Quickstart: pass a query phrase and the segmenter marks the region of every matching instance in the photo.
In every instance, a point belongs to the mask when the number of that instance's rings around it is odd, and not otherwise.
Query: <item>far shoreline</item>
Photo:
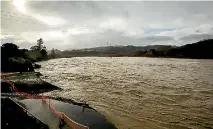
[[[213,60],[213,59],[209,58],[184,58],[170,57],[153,57],[139,56],[76,56],[72,57],[69,57],[55,58],[50,59],[37,62],[35,63],[43,62],[55,59],[62,59],[77,58],[75,57],[79,58],[92,57],[107,58],[111,58],[115,57],[118,58],[116,57],[125,58],[127,57],[132,58],[152,58],[167,59],[188,59],[203,60]]]

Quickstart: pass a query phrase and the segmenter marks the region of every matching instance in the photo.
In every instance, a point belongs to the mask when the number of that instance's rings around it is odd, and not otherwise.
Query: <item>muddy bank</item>
[[[14,83],[16,88],[20,91],[30,93],[39,93],[46,92],[54,90],[62,90],[62,89],[49,83],[44,81],[41,79],[40,78],[41,74],[37,72],[25,72],[23,73],[17,73],[5,75],[6,79]],[[1,93],[12,93],[13,91],[11,86],[8,82],[1,78]]]

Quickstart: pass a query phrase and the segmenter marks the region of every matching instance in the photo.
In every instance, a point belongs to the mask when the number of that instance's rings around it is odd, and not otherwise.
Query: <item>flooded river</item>
[[[42,79],[43,79],[64,89],[63,91],[55,91],[47,93],[47,95],[64,97],[80,101],[84,101],[88,103],[93,107],[105,114],[109,120],[113,122],[119,129],[182,129],[189,128],[198,129],[213,128],[213,60],[176,59],[153,58],[121,57],[106,58],[104,57],[80,57],[78,58],[67,58],[57,59],[41,62],[42,68],[38,70],[43,74]]]

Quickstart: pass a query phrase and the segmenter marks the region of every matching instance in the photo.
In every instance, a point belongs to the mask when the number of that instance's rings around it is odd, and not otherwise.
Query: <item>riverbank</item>
[[[62,90],[62,89],[49,83],[44,81],[40,78],[41,74],[37,72],[27,72],[19,73],[15,72],[17,73],[1,73],[6,79],[12,82],[13,82],[17,89],[23,92],[32,93],[41,93],[50,91],[55,90]],[[10,93],[14,92],[11,86],[5,79],[1,78],[1,93]]]
[[[2,99],[4,103],[4,107],[5,111],[10,112],[5,109],[11,109],[14,113],[10,116],[19,116],[21,115],[24,119],[34,121],[33,118],[28,117],[27,114],[24,114],[25,111],[20,110],[15,104],[8,104],[8,101],[4,101],[9,98],[13,98],[15,100],[21,105],[29,112],[33,114],[33,115],[44,123],[47,124],[50,129],[57,128],[60,122],[59,118],[50,112],[49,106],[44,104],[41,99],[27,99],[26,96],[22,96],[12,91],[12,87],[9,81],[14,83],[14,85],[18,90],[22,92],[26,92],[32,94],[38,94],[55,90],[61,91],[62,89],[49,83],[44,81],[40,78],[41,74],[37,72],[27,72],[25,73],[2,73],[1,75],[5,77],[1,79],[1,86],[2,88],[1,93]],[[65,115],[67,119],[73,120],[79,124],[85,125],[92,129],[105,129],[103,128],[112,129],[117,129],[110,121],[109,122],[103,114],[97,111],[85,103],[81,103],[74,101],[71,99],[67,99],[60,97],[50,97],[52,96],[46,97],[51,105],[55,108],[57,112],[60,112]],[[5,116],[1,117],[10,123],[4,122],[5,127],[11,127],[20,120],[13,119],[9,121],[10,118]],[[65,124],[67,129],[70,125]],[[25,128],[25,124],[21,127]]]

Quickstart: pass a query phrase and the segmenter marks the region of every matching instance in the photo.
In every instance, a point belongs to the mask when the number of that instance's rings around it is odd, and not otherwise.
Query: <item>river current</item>
[[[46,95],[63,97],[83,102],[86,102],[96,109],[101,112],[113,123],[120,129],[185,129],[189,128],[198,129],[213,128],[213,60],[178,59],[166,58],[121,57],[120,57],[78,57],[74,58],[69,58],[53,59],[48,61],[40,62],[42,66],[38,71],[43,74],[42,79],[64,89],[61,91],[54,91],[46,93]]]

